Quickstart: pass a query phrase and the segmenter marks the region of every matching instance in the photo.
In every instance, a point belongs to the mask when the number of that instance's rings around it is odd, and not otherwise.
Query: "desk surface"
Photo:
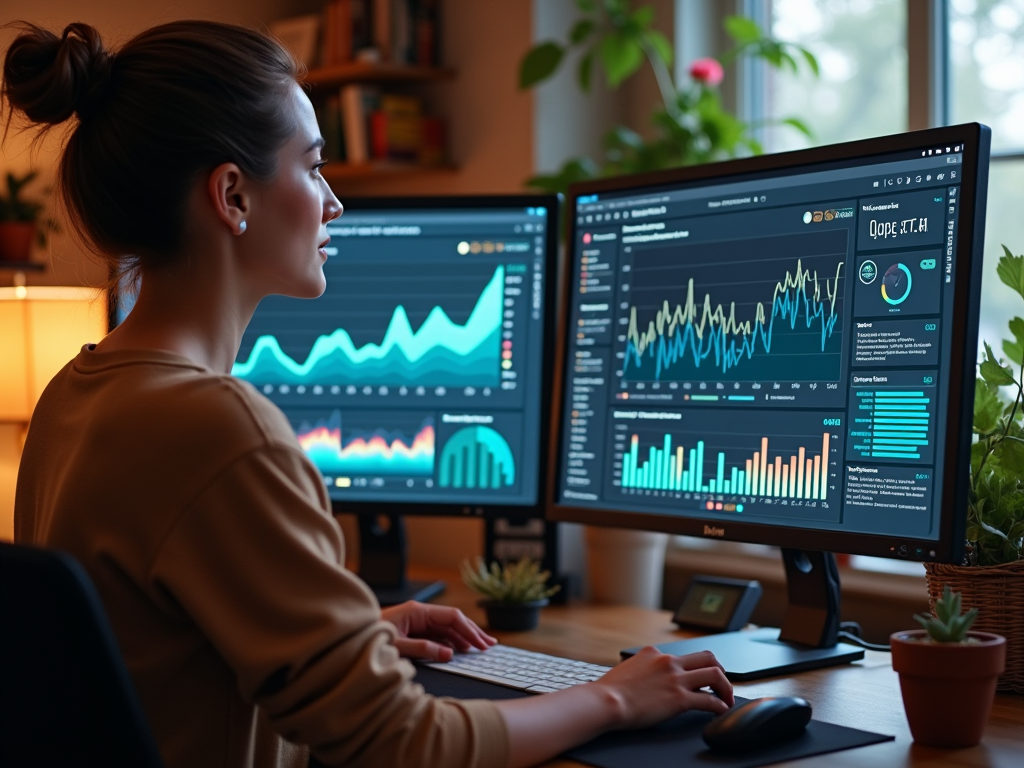
[[[866,651],[866,659],[849,665],[736,685],[735,692],[750,699],[768,695],[798,695],[813,703],[815,719],[896,736],[897,741],[829,754],[826,764],[843,768],[898,768],[902,766],[935,766],[1019,768],[1024,762],[1024,696],[997,695],[982,744],[966,750],[943,750],[924,748],[913,743],[904,714],[897,675],[893,672],[889,653]],[[670,622],[670,613],[627,606],[578,604],[545,608],[536,631],[513,633],[493,633],[503,644],[611,666],[618,662],[620,648],[684,639],[692,635],[681,632]],[[417,568],[410,570],[413,578],[444,579],[449,586],[438,602],[456,606],[484,627],[484,612],[476,606],[476,597],[463,585],[454,571]],[[550,768],[579,767],[578,763],[561,760],[549,763]],[[783,764],[804,768],[815,758]]]

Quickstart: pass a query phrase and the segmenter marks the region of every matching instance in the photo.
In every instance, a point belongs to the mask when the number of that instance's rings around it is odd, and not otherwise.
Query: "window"
[[[804,67],[798,75],[757,66],[741,78],[743,91],[736,97],[746,118],[765,127],[761,133],[766,151],[774,152],[906,131],[911,124],[981,122],[993,129],[993,154],[989,185],[980,334],[999,354],[1009,318],[1024,315],[1018,296],[999,282],[995,269],[1004,244],[1017,254],[1024,253],[1024,218],[1019,213],[1024,192],[1024,0],[739,0],[717,7],[721,16],[736,10],[754,18],[775,37],[804,46],[816,55],[822,73],[815,79]],[[922,573],[921,565],[859,557],[851,559],[852,567]],[[814,133],[810,140],[789,127],[772,124],[789,116],[800,118]],[[686,7],[701,0],[676,0],[679,13]]]
[[[906,11],[904,0],[775,0],[770,7],[769,23],[773,37],[802,45],[813,53],[819,62],[820,74],[817,78],[804,66],[795,78],[790,71],[770,70],[764,76],[764,117],[769,123],[765,136],[766,150],[772,152],[806,147],[809,140],[789,126],[770,126],[772,121],[795,116],[807,124],[813,134],[812,144],[827,144],[899,132],[907,130],[907,106],[908,100]]]

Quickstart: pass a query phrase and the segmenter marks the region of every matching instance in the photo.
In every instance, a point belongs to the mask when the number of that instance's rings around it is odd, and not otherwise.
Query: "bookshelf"
[[[374,161],[369,163],[355,164],[341,162],[330,163],[322,169],[322,173],[328,183],[348,181],[355,181],[375,179],[399,179],[408,177],[425,176],[435,174],[453,174],[457,172],[457,167],[450,165],[430,166],[389,161]]]
[[[337,88],[343,85],[356,83],[409,84],[435,82],[454,79],[456,70],[445,68],[435,68],[400,64],[380,63],[376,64],[357,62],[309,69],[302,81],[309,84],[314,93]]]
[[[441,0],[326,0],[319,16],[311,14],[275,22],[298,59],[310,65],[302,79],[315,106],[326,145],[323,152],[330,163],[323,171],[328,182],[356,182],[450,173],[455,169],[445,164],[446,122],[425,108],[421,87],[454,79],[456,70],[440,66],[439,39]],[[315,41],[319,28],[319,46]]]

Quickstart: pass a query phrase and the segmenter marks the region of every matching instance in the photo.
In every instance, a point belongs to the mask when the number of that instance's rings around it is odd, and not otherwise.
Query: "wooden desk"
[[[798,695],[813,703],[815,719],[896,736],[897,741],[834,753],[825,756],[782,764],[805,768],[811,764],[855,768],[898,768],[902,766],[935,766],[1019,768],[1024,765],[1024,696],[997,695],[984,739],[979,746],[964,750],[943,750],[924,748],[913,743],[904,714],[897,675],[893,672],[889,653],[867,651],[865,660],[849,665],[737,685],[734,692],[749,699],[767,695]],[[688,637],[670,622],[670,613],[625,606],[604,606],[580,603],[543,609],[540,625],[535,631],[519,633],[493,633],[503,644],[606,665],[619,663],[619,649],[649,643],[659,643]],[[413,568],[410,575],[416,578],[444,579],[449,586],[439,602],[457,607],[482,626],[486,625],[483,611],[476,606],[476,596],[464,586],[455,571]],[[578,763],[560,760],[547,764],[553,768],[579,767]]]

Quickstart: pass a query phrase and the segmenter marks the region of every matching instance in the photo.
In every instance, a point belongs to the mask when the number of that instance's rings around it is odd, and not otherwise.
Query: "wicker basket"
[[[966,567],[942,564],[926,564],[926,578],[932,612],[947,583],[954,592],[961,592],[963,608],[978,608],[979,614],[971,629],[999,634],[1006,638],[1006,668],[998,683],[998,691],[1024,693],[1024,560],[1003,565]]]

